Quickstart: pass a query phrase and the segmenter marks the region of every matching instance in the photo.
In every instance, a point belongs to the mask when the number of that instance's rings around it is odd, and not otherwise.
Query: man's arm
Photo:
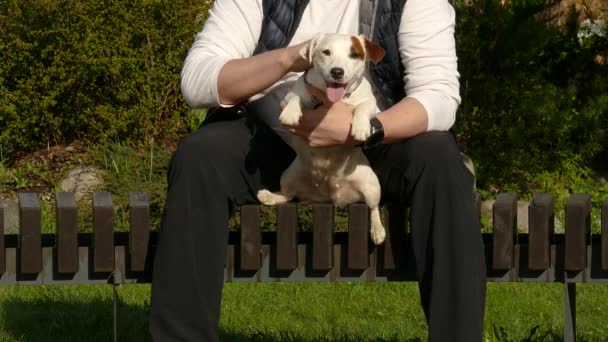
[[[197,34],[183,66],[181,77],[181,91],[186,101],[192,108],[207,108],[217,106],[230,107],[269,87],[290,71],[300,71],[307,66],[307,62],[300,58],[296,47],[274,50],[251,57],[260,35],[263,17],[262,0],[216,0],[202,31]]]
[[[218,79],[218,94],[220,103],[226,105],[233,105],[247,99],[272,85],[278,81],[288,72],[294,72],[303,71],[310,67],[307,61],[300,57],[299,50],[306,42],[296,46],[268,51],[252,57],[231,60],[224,65],[220,71]]]
[[[391,107],[384,111],[377,114],[376,116],[381,123],[384,129],[384,136],[383,143],[390,143],[409,138],[417,135],[426,132],[428,127],[428,115],[423,105],[414,98],[410,97],[406,97]]]
[[[406,73],[404,78],[406,97],[392,107],[377,115],[384,127],[386,143],[411,137],[432,130],[448,130],[455,123],[455,113],[460,102],[456,52],[454,35],[455,17],[454,10],[447,0],[408,0],[402,18],[399,35],[400,50]]]

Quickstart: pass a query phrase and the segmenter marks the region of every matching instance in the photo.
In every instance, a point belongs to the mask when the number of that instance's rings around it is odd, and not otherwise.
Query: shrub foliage
[[[96,143],[112,140],[137,142],[167,136],[177,137],[196,126],[179,92],[179,74],[185,56],[195,33],[201,28],[211,0],[135,0],[131,1],[49,0],[26,1],[0,0],[0,145],[6,155],[81,138]],[[574,19],[560,29],[546,23],[539,14],[552,4],[544,0],[512,0],[505,6],[497,0],[456,0],[457,20],[457,43],[463,102],[459,110],[457,125],[461,145],[474,159],[482,188],[503,187],[507,184],[527,185],[540,172],[558,172],[563,169],[576,170],[589,166],[592,160],[608,160],[606,147],[608,143],[608,64],[597,63],[597,55],[608,50],[608,34],[580,39],[578,22]]]
[[[0,0],[0,136],[0,142],[6,154],[79,139],[97,142],[108,139],[138,140],[178,133],[184,126],[182,116],[187,108],[179,95],[179,73],[186,53],[195,33],[202,25],[210,1],[196,0],[136,0],[132,1],[48,0],[26,1]]]
[[[457,36],[462,101],[457,123],[461,141],[474,160],[480,174],[481,187],[487,188],[511,182],[526,186],[541,172],[557,172],[573,170],[572,165],[589,166],[593,160],[607,159],[608,127],[608,65],[596,62],[596,56],[608,50],[608,27],[604,28],[604,35],[583,40],[579,39],[578,14],[573,12],[571,17],[563,27],[549,24],[547,18],[541,15],[556,1],[534,0],[512,0],[509,6],[501,6],[498,1],[474,1],[472,6],[456,5],[458,15]]]

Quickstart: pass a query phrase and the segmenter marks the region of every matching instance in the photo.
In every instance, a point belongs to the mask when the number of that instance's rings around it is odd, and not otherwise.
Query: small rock
[[[529,229],[529,205],[530,203],[528,201],[518,200],[517,205],[517,227],[519,231],[524,231],[522,232],[528,233]]]
[[[4,206],[4,234],[17,234],[19,231],[19,215],[18,202],[13,200],[0,200],[0,206]]]
[[[528,234],[529,231],[529,202],[527,201],[519,200],[517,204],[517,224],[518,230]],[[481,202],[481,211],[482,215],[486,215],[489,219],[489,224],[492,225],[493,221],[493,207],[495,200],[486,200]],[[554,221],[555,233],[559,234],[563,234],[565,231],[562,223],[556,215]]]
[[[59,185],[60,191],[67,192],[73,192],[77,202],[86,196],[90,196],[92,192],[98,190],[103,183],[102,171],[96,168],[90,167],[79,167],[70,171],[65,179],[62,180]]]
[[[525,231],[523,232],[528,232],[528,210],[529,202],[519,200],[517,203],[517,229]],[[481,209],[482,215],[488,215],[490,226],[493,222],[493,207],[496,200],[486,200],[481,202]]]
[[[492,216],[493,208],[495,201],[495,200],[491,199],[493,200],[485,200],[481,202],[481,211],[482,215],[489,215],[491,221]]]
[[[557,234],[564,234],[565,232],[565,230],[561,222],[556,215],[554,219],[554,232]]]

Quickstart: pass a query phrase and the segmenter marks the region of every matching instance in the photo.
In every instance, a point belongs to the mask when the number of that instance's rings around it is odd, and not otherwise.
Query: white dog
[[[286,104],[280,115],[280,121],[286,125],[297,125],[302,115],[302,108],[314,108],[316,101],[305,88],[307,83],[326,93],[331,103],[340,101],[352,108],[354,114],[352,122],[351,133],[356,140],[363,141],[368,138],[371,129],[370,120],[376,113],[376,101],[372,93],[371,84],[363,77],[366,59],[377,63],[384,55],[384,50],[365,38],[338,34],[318,34],[299,53],[310,61],[313,67],[299,78],[285,97]],[[379,181],[360,147],[342,145],[327,147],[311,147],[300,137],[294,135],[294,144],[297,156],[290,166],[283,173],[280,181],[281,187],[280,193],[273,193],[267,190],[261,190],[256,194],[260,202],[266,205],[274,205],[292,200],[294,197],[303,202],[325,202],[332,201],[334,205],[342,206],[363,200],[370,208],[371,238],[376,245],[384,241],[386,234],[380,218],[379,205],[381,193]]]

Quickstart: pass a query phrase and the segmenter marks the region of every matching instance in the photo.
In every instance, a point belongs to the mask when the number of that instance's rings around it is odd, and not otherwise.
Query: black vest
[[[397,38],[405,0],[378,0],[376,12],[375,24],[372,28],[372,34],[371,39],[385,49],[385,56],[378,64],[368,63],[372,83],[375,87],[385,97],[387,105],[391,106],[405,97],[403,77],[404,70],[399,53],[399,46]],[[263,0],[263,7],[264,17],[260,37],[254,55],[270,50],[286,47],[296,31],[309,0]]]

